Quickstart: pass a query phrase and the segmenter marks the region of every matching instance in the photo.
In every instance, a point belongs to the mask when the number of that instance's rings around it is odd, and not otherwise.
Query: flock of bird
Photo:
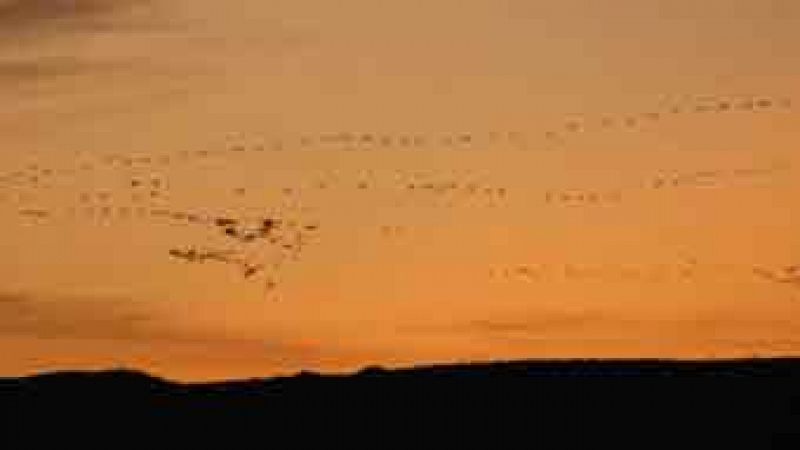
[[[77,167],[57,169],[42,167],[35,163],[30,164],[24,169],[0,174],[0,185],[17,185],[24,183],[35,185],[46,184],[48,179],[56,175],[75,175],[92,171],[102,167],[125,169],[147,169],[166,168],[220,157],[224,158],[275,151],[314,150],[384,150],[414,148],[429,150],[445,149],[490,150],[500,147],[521,148],[518,144],[522,142],[536,142],[536,138],[565,143],[571,135],[591,131],[633,131],[643,129],[646,125],[666,121],[671,117],[689,114],[726,113],[753,113],[786,111],[792,108],[792,99],[752,96],[727,97],[723,96],[698,96],[679,99],[667,103],[655,111],[634,114],[577,117],[573,116],[562,121],[560,126],[534,132],[510,131],[491,131],[484,133],[467,132],[431,134],[409,133],[392,134],[363,132],[337,132],[276,138],[271,141],[261,139],[251,144],[235,137],[225,148],[189,150],[180,150],[165,154],[104,154],[100,156],[77,154],[74,159]],[[526,149],[535,149],[527,145]]]
[[[276,141],[269,145],[260,142],[256,144],[237,143],[229,148],[231,152],[243,154],[249,152],[279,151],[288,149],[342,151],[406,150],[492,150],[496,148],[507,148],[523,150],[534,150],[538,147],[551,149],[555,144],[564,148],[572,136],[590,131],[605,132],[617,130],[626,132],[642,130],[651,125],[668,121],[672,118],[689,115],[714,113],[723,114],[776,112],[792,110],[792,99],[787,97],[756,96],[749,95],[727,96],[698,95],[665,100],[661,106],[652,111],[632,114],[590,116],[586,115],[571,115],[555,126],[532,132],[513,130],[478,133],[470,132],[420,133],[381,133],[344,131],[324,133],[313,135],[308,134]]]
[[[254,144],[243,143],[241,139],[235,139],[223,148],[190,150],[180,150],[165,154],[104,154],[99,156],[79,153],[74,158],[75,167],[57,169],[33,163],[24,168],[0,174],[0,186],[46,188],[57,175],[81,176],[102,168],[127,170],[156,171],[216,158],[229,158],[272,151],[312,149],[338,150],[359,149],[387,149],[417,148],[432,150],[436,149],[459,148],[477,150],[492,150],[498,146],[530,141],[537,136],[549,140],[565,141],[571,135],[592,130],[632,130],[641,129],[648,123],[663,121],[677,114],[705,114],[712,111],[722,113],[752,113],[788,110],[792,104],[791,99],[750,96],[746,97],[700,96],[695,98],[679,99],[662,107],[658,111],[627,115],[577,118],[569,118],[559,127],[536,132],[506,131],[492,131],[485,133],[444,133],[440,135],[407,134],[391,135],[376,133],[339,132],[278,138],[268,145],[263,139]],[[167,181],[159,178],[147,179],[133,174],[130,178],[131,186],[151,189],[142,195],[159,195],[159,186]],[[365,188],[363,183],[358,185],[361,190]]]
[[[320,226],[315,222],[306,222],[288,217],[284,219],[273,215],[263,215],[254,218],[219,216],[211,216],[200,213],[163,209],[158,209],[153,211],[155,217],[160,217],[172,222],[184,225],[201,225],[215,229],[218,234],[233,242],[235,249],[212,249],[198,250],[193,246],[183,249],[170,249],[169,254],[173,257],[192,262],[214,261],[239,267],[244,278],[248,279],[260,273],[264,275],[264,291],[266,295],[276,287],[277,283],[276,279],[284,263],[290,260],[298,260],[306,243],[310,242]],[[268,246],[272,251],[272,264],[262,258],[255,261],[249,249],[259,244]]]
[[[734,267],[725,266],[701,265],[695,258],[688,258],[679,262],[655,264],[623,264],[559,263],[521,264],[509,267],[491,268],[489,274],[492,279],[511,281],[519,281],[531,283],[538,282],[571,281],[625,281],[666,282],[683,281],[695,279],[699,276],[724,275],[732,275]]]
[[[567,206],[594,205],[607,204],[614,204],[622,201],[622,192],[619,190],[565,190],[553,191],[549,190],[544,193],[544,199],[545,203],[549,204]]]
[[[19,214],[41,222],[62,214],[68,217],[103,221],[140,219],[154,222],[167,221],[184,225],[203,226],[230,241],[235,249],[218,249],[187,246],[168,249],[169,257],[196,263],[211,261],[238,266],[245,279],[264,273],[266,287],[275,288],[276,272],[287,259],[298,259],[303,247],[320,228],[319,222],[288,218],[284,211],[245,218],[244,213],[214,214],[170,207],[172,189],[180,186],[180,179],[166,176],[170,170],[186,167],[240,167],[251,171],[259,165],[250,159],[253,155],[298,150],[351,151],[358,150],[399,150],[410,149],[491,150],[497,148],[533,149],[535,138],[563,146],[574,135],[591,131],[635,131],[679,115],[718,113],[755,113],[790,110],[791,99],[760,96],[706,96],[680,99],[649,112],[614,116],[568,118],[558,127],[532,132],[515,131],[478,133],[467,132],[434,134],[416,133],[387,134],[360,132],[335,132],[259,141],[253,145],[236,139],[221,148],[178,151],[164,154],[79,154],[65,167],[52,167],[34,161],[21,168],[0,174],[0,203],[15,205]],[[285,184],[272,189],[283,198],[282,206],[305,195],[336,189],[347,189],[353,192],[390,192],[416,206],[433,200],[435,206],[478,205],[477,199],[496,206],[515,192],[510,187],[488,182],[473,172],[394,170],[389,174],[364,169],[342,181],[344,175],[332,170],[298,184]],[[708,170],[662,175],[647,181],[646,187],[656,189],[718,185],[725,180],[766,175],[787,168],[785,162],[768,168],[743,168],[735,170]],[[545,189],[540,198],[545,205],[583,206],[621,203],[623,199],[622,190]],[[36,205],[42,193],[60,191],[73,180],[90,180],[99,173],[112,174],[117,184],[116,188],[78,190],[73,204],[51,208]],[[230,189],[231,201],[259,195],[264,189],[246,187],[244,182]],[[250,257],[250,249],[255,245],[267,246],[277,258],[272,265]],[[383,224],[380,229],[384,237],[407,233],[407,227]],[[528,268],[521,271],[509,271],[532,279],[537,271]],[[573,267],[569,272],[573,279],[579,271]],[[787,279],[782,275],[774,275],[772,280]],[[303,203],[293,208],[302,211]],[[202,165],[206,161],[219,163]],[[765,272],[758,274],[769,279]]]
[[[705,114],[714,113],[721,114],[790,111],[792,107],[792,99],[787,97],[752,96],[748,95],[739,96],[700,95],[698,96],[685,96],[675,99],[668,99],[660,109],[648,112],[618,116],[607,115],[600,117],[588,117],[574,118],[565,122],[563,128],[547,130],[544,134],[546,139],[563,143],[567,143],[571,135],[591,130],[600,130],[604,131],[617,130],[638,130],[653,124],[666,121],[673,117],[684,116],[688,114]]]
[[[531,283],[569,281],[613,281],[668,282],[685,281],[711,277],[727,277],[732,278],[744,273],[745,268],[732,265],[702,264],[695,258],[688,258],[676,263],[668,263],[645,265],[582,264],[573,262],[560,264],[554,263],[524,264],[489,269],[490,279]],[[800,288],[800,265],[794,264],[770,269],[762,267],[751,268],[753,274],[766,281]]]
[[[63,175],[59,181],[51,178],[73,172],[41,167],[37,164],[32,164],[20,171],[25,177],[12,173],[13,180],[27,179],[30,184],[21,193],[29,196],[16,199],[17,212],[39,224],[63,218],[75,220],[90,220],[95,223],[110,224],[120,221],[142,220],[154,224],[167,222],[172,225],[203,227],[230,242],[229,248],[220,249],[210,248],[200,250],[194,246],[168,249],[170,257],[194,263],[211,261],[237,266],[246,280],[260,274],[264,277],[265,295],[274,290],[278,273],[287,260],[297,260],[305,245],[319,228],[319,224],[301,220],[295,212],[278,207],[264,208],[260,215],[244,215],[237,211],[213,214],[204,209],[198,210],[170,207],[170,192],[176,187],[163,172],[135,174],[125,173],[118,174],[116,186],[98,189],[90,183],[86,189],[78,189],[66,183]],[[52,193],[64,192],[65,187],[74,191],[73,202],[58,202],[50,207],[43,207],[32,194],[51,189]],[[269,249],[262,258],[255,248],[260,245]],[[82,163],[83,171],[101,169]],[[79,170],[74,179],[82,179]],[[104,158],[108,164],[112,162],[112,158]]]
[[[749,180],[766,177],[791,170],[792,165],[789,161],[778,160],[766,165],[751,167],[741,167],[733,169],[715,169],[678,172],[657,176],[648,181],[647,185],[653,189],[681,188],[716,187],[725,185],[736,180]]]

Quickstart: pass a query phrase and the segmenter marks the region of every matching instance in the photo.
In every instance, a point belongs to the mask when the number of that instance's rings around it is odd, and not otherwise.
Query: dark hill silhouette
[[[305,372],[289,377],[196,383],[178,383],[127,370],[91,372],[60,372],[0,380],[0,407],[13,436],[29,442],[55,429],[72,430],[62,437],[105,431],[127,439],[156,431],[193,439],[221,438],[235,442],[244,438],[267,446],[280,437],[292,439],[293,447],[321,438],[326,446],[348,447],[353,437],[379,446],[399,439],[419,447],[428,431],[447,439],[450,447],[479,434],[501,439],[490,448],[510,448],[507,438],[524,436],[527,448],[541,448],[541,444],[554,444],[552,448],[596,448],[600,443],[631,443],[641,448],[698,448],[796,448],[800,440],[800,359],[756,359],[752,360],[682,361],[642,360],[612,361],[529,361],[435,366],[390,370],[372,366],[351,375],[329,375]]]

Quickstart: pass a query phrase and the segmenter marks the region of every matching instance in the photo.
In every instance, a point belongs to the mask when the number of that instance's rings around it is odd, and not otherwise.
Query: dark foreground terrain
[[[641,448],[800,448],[800,358],[704,362],[632,361],[542,361],[440,366],[398,370],[367,369],[352,375],[323,375],[304,373],[291,377],[183,385],[131,371],[67,372],[37,375],[19,379],[0,379],[0,412],[4,418],[0,447],[17,449],[45,437],[76,445],[108,435],[107,446],[144,437],[156,448],[166,436],[188,442],[221,440],[226,448],[239,448],[244,440],[262,447],[318,448],[317,439],[326,447],[347,448],[357,441],[379,448],[401,444],[406,448],[430,447],[427,433],[433,433],[449,447],[469,442],[478,435],[494,440],[480,448],[600,448],[600,444],[624,444]]]

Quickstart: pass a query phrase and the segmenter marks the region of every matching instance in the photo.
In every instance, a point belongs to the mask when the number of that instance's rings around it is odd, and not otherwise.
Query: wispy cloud
[[[518,320],[493,320],[481,319],[469,321],[463,324],[457,325],[453,328],[463,331],[482,333],[498,333],[502,334],[517,333],[534,334],[550,332],[565,332],[589,328],[603,323],[610,319],[598,313],[566,313],[562,314],[554,314],[536,319]]]
[[[140,57],[132,59],[124,54],[96,54],[88,50],[95,47],[82,45],[81,40],[101,31],[105,35],[127,31],[132,27],[144,31],[163,26],[157,22],[156,4],[151,0],[0,0],[0,90],[20,90],[32,83],[55,81],[87,75],[107,75],[112,72],[129,72],[147,62],[147,58]]]
[[[130,65],[107,62],[91,62],[72,57],[64,56],[62,57],[47,57],[0,60],[0,89],[4,86],[16,88],[22,87],[28,83],[34,83],[101,73],[106,74],[116,71],[125,70]]]
[[[736,341],[748,342],[759,336],[797,336],[800,331],[796,321],[754,314],[744,318],[739,310],[726,311],[700,311],[659,315],[654,313],[644,316],[630,314],[597,311],[573,312],[560,312],[550,311],[531,316],[510,318],[500,317],[459,321],[404,328],[405,331],[427,334],[473,335],[487,338],[554,339],[602,339],[621,340],[644,339],[699,339],[731,342]]]
[[[255,373],[295,372],[304,368],[327,368],[332,370],[349,365],[355,367],[366,358],[356,349],[349,349],[311,337],[300,331],[267,324],[261,329],[232,328],[230,322],[210,323],[206,318],[214,313],[180,315],[180,309],[158,304],[151,299],[134,298],[58,296],[0,293],[0,352],[9,352],[0,363],[0,371],[15,374],[88,367],[104,367],[122,364],[162,376],[190,379],[206,379],[250,376]],[[227,308],[216,312],[225,315],[231,311]],[[15,344],[25,349],[23,354],[15,349]],[[40,359],[30,357],[37,354],[48,355]]]
[[[567,333],[605,326],[612,322],[618,324],[625,321],[599,312],[559,312],[551,311],[536,316],[511,318],[487,318],[457,321],[450,323],[433,324],[426,326],[414,326],[400,327],[405,331],[425,333],[468,334],[475,334],[483,336],[534,335],[556,333]]]
[[[153,309],[144,302],[120,298],[102,298],[46,297],[32,295],[0,293],[0,336],[13,337],[120,340],[129,340],[136,341],[147,340],[186,341],[221,340],[223,336],[216,336],[209,332],[186,329]]]
[[[87,28],[92,28],[100,25],[116,15],[130,11],[135,7],[148,5],[151,0],[0,0],[0,33],[8,35],[13,33],[30,32],[36,32],[40,33],[48,31]]]

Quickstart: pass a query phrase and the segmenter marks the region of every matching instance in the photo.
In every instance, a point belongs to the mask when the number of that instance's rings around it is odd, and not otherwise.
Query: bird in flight
[[[787,266],[778,271],[774,271],[761,268],[754,268],[753,270],[755,274],[761,277],[775,282],[787,284],[793,284],[800,288],[800,265],[790,265],[792,266]]]
[[[203,262],[206,260],[214,260],[227,263],[236,262],[233,258],[229,257],[235,252],[232,250],[208,250],[202,251],[192,247],[185,249],[176,249],[174,248],[169,250],[169,254],[174,257],[184,259],[190,262]]]

